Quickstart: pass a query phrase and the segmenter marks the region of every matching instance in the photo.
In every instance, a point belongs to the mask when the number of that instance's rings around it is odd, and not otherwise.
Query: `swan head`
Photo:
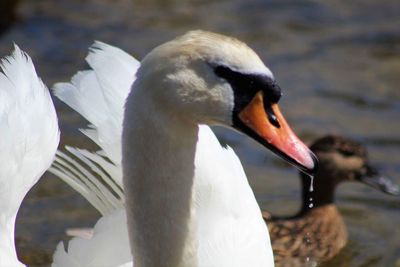
[[[189,32],[152,50],[143,60],[137,74],[135,90],[146,92],[135,92],[150,94],[150,98],[170,116],[198,124],[221,125],[231,127],[251,137],[306,173],[311,174],[315,172],[317,165],[316,157],[293,132],[287,124],[278,107],[278,102],[281,96],[281,89],[278,85],[271,71],[264,64],[257,54],[243,42],[233,38],[214,33],[196,30]]]

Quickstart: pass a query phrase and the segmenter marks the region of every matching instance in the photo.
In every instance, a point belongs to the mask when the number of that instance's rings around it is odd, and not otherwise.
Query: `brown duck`
[[[355,181],[364,183],[387,194],[396,195],[400,194],[399,186],[395,185],[387,178],[381,175],[369,164],[366,149],[354,141],[337,136],[326,136],[316,141],[311,147],[312,151],[319,157],[319,169],[315,176],[314,182],[312,187],[310,177],[300,173],[302,184],[302,208],[295,216],[283,218],[276,218],[264,211],[263,215],[268,225],[275,258],[276,267],[316,266],[314,263],[324,262],[332,258],[346,245],[348,236],[344,222],[334,202],[334,192],[337,185],[342,182],[349,181]]]

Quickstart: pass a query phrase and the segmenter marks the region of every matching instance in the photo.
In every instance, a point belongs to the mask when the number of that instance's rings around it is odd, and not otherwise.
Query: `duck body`
[[[302,216],[291,219],[279,219],[267,220],[267,222],[270,232],[276,266],[288,267],[293,266],[305,266],[311,262],[319,262],[328,260],[337,255],[346,244],[348,236],[346,227],[340,212],[334,204],[326,205],[314,208]]]

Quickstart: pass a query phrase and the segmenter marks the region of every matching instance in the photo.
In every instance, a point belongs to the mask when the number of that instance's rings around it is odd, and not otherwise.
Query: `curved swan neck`
[[[191,210],[195,152],[198,135],[198,126],[179,119],[177,114],[168,114],[168,111],[162,109],[162,104],[158,105],[152,101],[144,102],[147,97],[136,95],[141,93],[138,88],[134,88],[127,102],[125,114],[123,137],[123,164],[124,186],[126,194],[126,204],[131,246],[135,267],[150,266],[195,266],[197,244],[194,233],[195,226]]]

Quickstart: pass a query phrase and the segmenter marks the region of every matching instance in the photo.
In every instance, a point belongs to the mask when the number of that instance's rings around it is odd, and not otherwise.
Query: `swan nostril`
[[[271,105],[268,103],[266,104],[264,104],[265,110],[268,117],[269,122],[277,128],[280,128],[280,124],[279,121],[274,112],[272,109]]]
[[[277,118],[274,114],[268,114],[268,118],[272,125],[273,124],[275,127],[280,128],[280,126],[279,122]]]

